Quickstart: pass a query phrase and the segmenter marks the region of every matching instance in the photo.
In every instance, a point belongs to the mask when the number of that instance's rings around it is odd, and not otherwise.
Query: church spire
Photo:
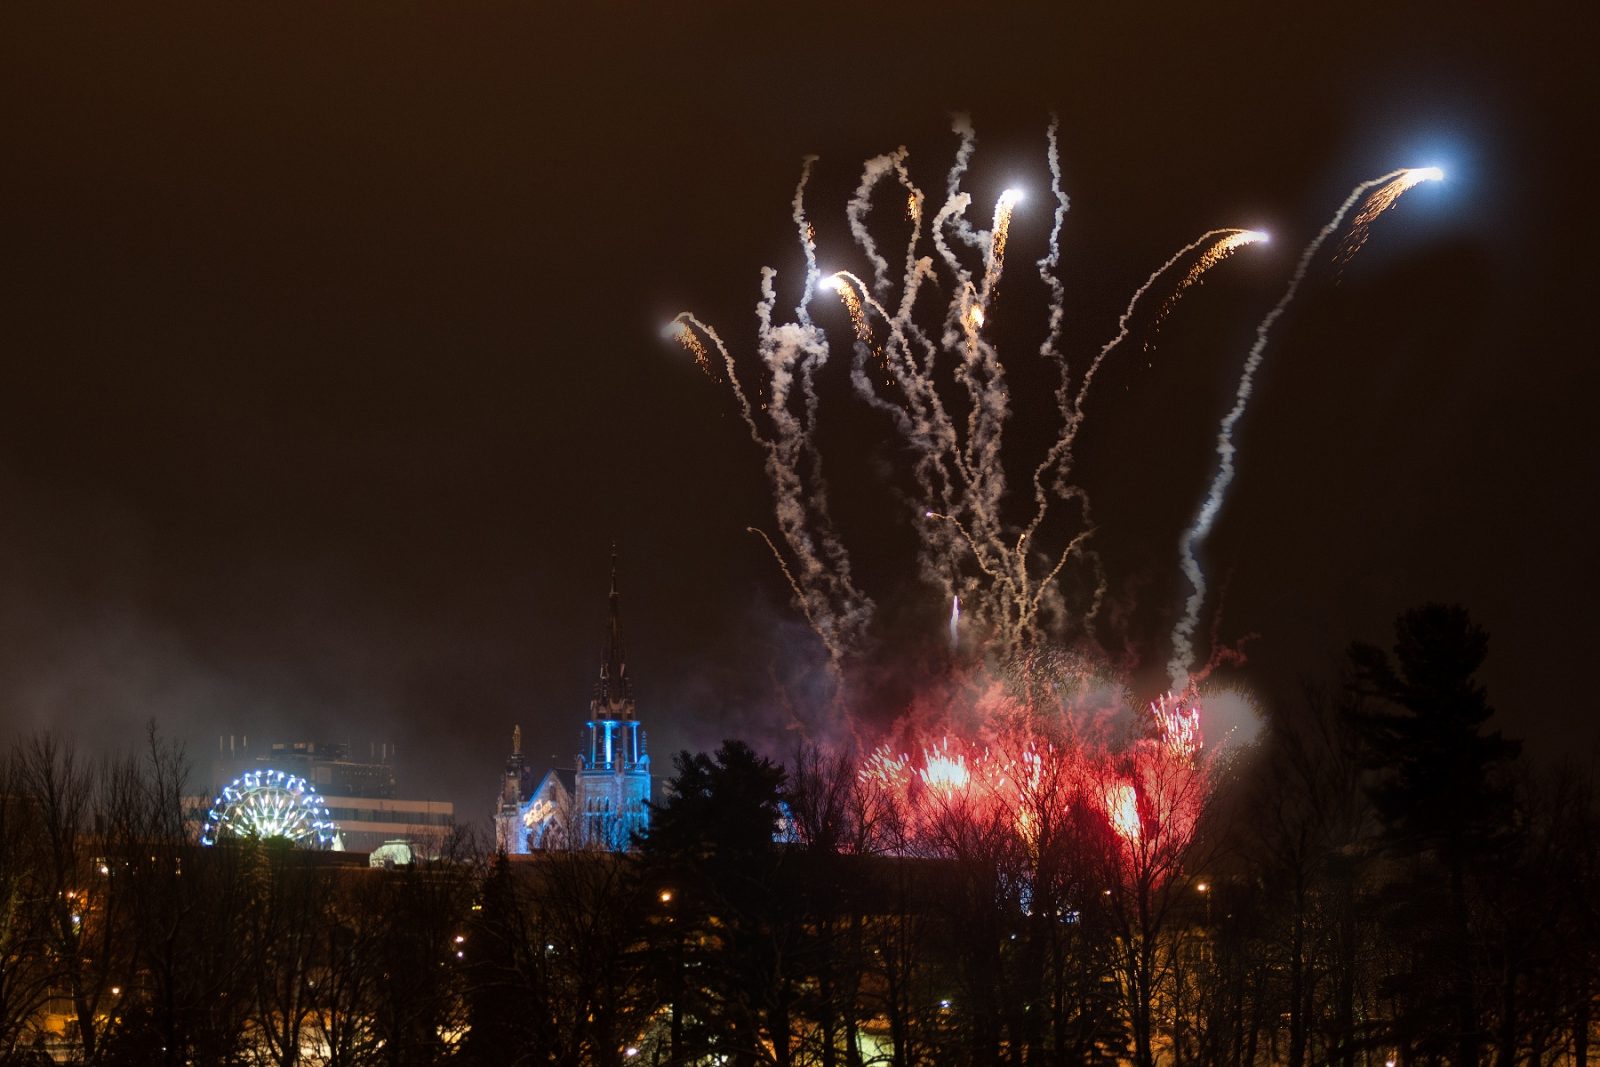
[[[627,674],[626,659],[621,636],[620,611],[620,597],[617,578],[618,558],[616,542],[613,540],[611,577],[609,597],[609,617],[606,644],[599,677],[591,707],[594,719],[631,720],[635,718],[635,708],[630,679]]]

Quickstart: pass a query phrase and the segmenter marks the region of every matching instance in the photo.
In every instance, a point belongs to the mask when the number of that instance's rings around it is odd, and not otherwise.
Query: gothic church
[[[621,638],[615,552],[613,548],[608,631],[599,676],[585,726],[583,751],[577,755],[574,769],[551,768],[533,788],[531,772],[522,754],[520,726],[513,729],[512,755],[507,759],[495,822],[498,847],[509,853],[572,848],[620,851],[628,849],[634,836],[648,829],[652,781],[645,734],[638,719]]]

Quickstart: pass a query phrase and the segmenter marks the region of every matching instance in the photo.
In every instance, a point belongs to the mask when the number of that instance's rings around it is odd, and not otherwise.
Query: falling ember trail
[[[822,289],[837,292],[849,315],[857,339],[865,344],[871,344],[873,340],[872,332],[866,318],[861,298],[841,272],[824,278],[818,286]]]
[[[1371,226],[1377,218],[1394,205],[1405,192],[1417,185],[1429,181],[1443,181],[1443,171],[1438,167],[1412,168],[1372,193],[1353,218],[1349,229],[1335,254],[1335,261],[1340,264],[1348,263],[1365,243],[1369,236]]]
[[[713,381],[721,381],[720,376],[711,358],[710,352],[704,343],[686,323],[680,319],[676,319],[666,327],[664,332],[691,354],[697,367]]]
[[[1179,541],[1180,566],[1191,590],[1172,635],[1169,673],[1174,690],[1187,687],[1195,665],[1193,637],[1206,594],[1206,581],[1197,556],[1213,526],[1234,476],[1234,431],[1245,412],[1272,327],[1290,305],[1322,245],[1335,233],[1352,207],[1367,197],[1355,220],[1360,233],[1355,248],[1359,248],[1372,222],[1407,190],[1424,181],[1442,180],[1443,174],[1437,167],[1400,169],[1357,185],[1330,219],[1305,248],[1283,295],[1257,326],[1255,339],[1244,363],[1232,407],[1222,420],[1217,437],[1218,467],[1195,519]]]
[[[1200,281],[1204,273],[1239,249],[1251,244],[1268,242],[1270,236],[1262,231],[1245,230],[1233,232],[1217,241],[1200,256],[1157,313],[1151,327],[1153,332],[1171,312],[1182,294],[1189,288]]]
[[[1208,231],[1176,252],[1154,271],[1134,293],[1119,318],[1117,332],[1095,355],[1085,372],[1074,398],[1064,377],[1057,396],[1065,428],[1034,474],[1034,490],[1038,516],[1028,530],[1030,536],[1035,532],[1048,507],[1045,477],[1051,475],[1056,495],[1062,495],[1067,490],[1066,479],[1073,465],[1073,446],[1085,417],[1084,404],[1089,389],[1101,364],[1128,336],[1134,314],[1141,300],[1169,270],[1201,248],[1206,248],[1171,295],[1157,317],[1157,322],[1169,312],[1180,296],[1207,271],[1238,249],[1250,244],[1268,241],[1268,235],[1260,231],[1227,228]]]
[[[993,300],[995,287],[1003,270],[1005,252],[1008,241],[1010,224],[1016,205],[1022,198],[1022,191],[1015,189],[1007,189],[996,203],[982,289],[979,294],[980,303],[987,305]]]

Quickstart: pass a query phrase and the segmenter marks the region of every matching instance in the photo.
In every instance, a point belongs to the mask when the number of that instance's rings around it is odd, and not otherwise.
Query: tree
[[[372,965],[381,978],[376,986],[372,1024],[380,1061],[388,1067],[407,1067],[438,1062],[466,1026],[465,1003],[461,988],[463,950],[456,938],[465,936],[467,918],[476,888],[476,871],[449,853],[437,860],[421,861],[378,874],[378,916],[373,928]]]
[[[1357,1032],[1358,1002],[1364,988],[1359,960],[1370,925],[1366,920],[1362,884],[1369,865],[1362,844],[1371,822],[1352,725],[1358,698],[1307,685],[1303,700],[1276,705],[1223,821],[1239,860],[1232,880],[1251,886],[1250,914],[1258,941],[1252,954],[1264,964],[1263,992],[1273,1006],[1260,1017],[1286,1030],[1286,1067],[1300,1067],[1307,1062],[1335,1062],[1352,1067],[1362,1036]]]
[[[108,798],[101,821],[101,846],[106,866],[120,884],[129,926],[127,971],[117,1009],[123,1020],[115,1047],[105,1050],[108,1060],[143,1064],[158,1060],[169,1065],[225,1062],[238,1053],[249,1001],[247,974],[236,947],[243,939],[249,884],[237,850],[198,850],[183,810],[189,764],[182,745],[161,737],[154,723],[148,724],[143,758],[115,762],[105,767],[102,788]]]
[[[1157,1004],[1172,989],[1179,939],[1175,936],[1186,902],[1193,900],[1193,868],[1205,865],[1195,856],[1196,831],[1211,800],[1210,754],[1160,736],[1145,736],[1115,760],[1092,759],[1086,779],[1086,797],[1102,798],[1099,807],[1087,803],[1079,832],[1091,857],[1102,892],[1087,899],[1085,909],[1100,913],[1094,918],[1112,932],[1114,966],[1121,982],[1133,1047],[1133,1062],[1140,1067],[1154,1067],[1158,1029]]]
[[[1391,935],[1412,950],[1405,972],[1392,977],[1398,1007],[1397,1038],[1423,1056],[1454,1055],[1457,1065],[1475,1065],[1484,1034],[1475,974],[1476,954],[1473,924],[1473,877],[1502,851],[1511,825],[1512,794],[1504,772],[1521,745],[1485,728],[1493,713],[1476,675],[1488,652],[1488,634],[1459,606],[1430,604],[1402,613],[1396,621],[1393,657],[1373,646],[1356,642],[1349,648],[1351,690],[1377,704],[1352,714],[1366,765],[1377,774],[1369,790],[1387,851],[1404,863],[1390,900]]]
[[[0,1063],[7,1060],[30,1033],[36,1014],[43,1008],[51,980],[43,949],[46,914],[39,877],[44,865],[37,836],[31,831],[39,815],[23,786],[19,756],[13,750],[0,761]]]
[[[20,749],[19,782],[34,807],[39,898],[44,909],[43,944],[54,984],[63,991],[72,1011],[72,1037],[84,1062],[96,1062],[120,1015],[113,1010],[129,970],[126,880],[120,866],[101,853],[94,826],[107,821],[111,799],[106,784],[113,775],[109,764],[96,767],[83,759],[73,744],[49,733],[30,738]]]
[[[652,930],[652,958],[663,998],[672,1005],[673,1064],[682,1064],[707,1054],[726,1055],[736,1067],[755,1063],[769,1046],[779,1067],[788,1064],[795,993],[792,952],[801,927],[792,884],[779,875],[785,859],[774,840],[783,813],[784,770],[739,741],[729,740],[714,755],[679,753],[666,804],[652,806],[652,827],[642,842],[643,875],[663,908]]]
[[[327,891],[327,875],[304,861],[287,840],[279,838],[244,842],[239,846],[255,853],[255,890],[247,945],[254,979],[253,1024],[272,1063],[283,1067],[299,1064],[315,1014],[313,994],[322,946],[323,904]]]
[[[469,1028],[463,1051],[468,1063],[588,1065],[616,1067],[626,1059],[625,1048],[644,1044],[639,1035],[654,1006],[637,974],[641,960],[637,950],[647,908],[635,870],[626,857],[598,848],[546,851],[514,864],[502,853],[489,866],[463,942],[466,1000]]]
[[[383,880],[391,874],[385,869],[345,871],[344,876],[332,879],[318,934],[320,940],[318,976],[313,991],[313,1034],[325,1049],[324,1067],[349,1067],[376,1062],[379,1042],[372,1019],[381,981],[379,950],[382,940]]]
[[[468,1032],[463,1044],[463,1058],[470,1064],[519,1064],[560,1059],[551,1053],[556,1043],[539,1031],[549,1014],[541,1010],[536,951],[525,900],[513,876],[506,852],[498,852],[481,884],[478,898],[464,936],[466,997]],[[548,1050],[545,1056],[535,1055],[539,1045]]]

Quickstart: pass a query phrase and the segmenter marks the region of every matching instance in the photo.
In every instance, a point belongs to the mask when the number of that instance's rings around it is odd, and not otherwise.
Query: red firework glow
[[[1031,855],[1064,836],[1109,842],[1114,865],[1121,873],[1138,873],[1160,884],[1176,872],[1177,862],[1190,842],[1208,787],[1210,761],[1204,749],[1198,704],[1167,695],[1149,705],[1142,737],[1119,748],[1078,728],[1049,729],[1008,701],[978,730],[987,740],[967,741],[947,733],[906,753],[889,744],[879,745],[856,771],[868,806],[879,815],[877,838],[864,847],[903,854],[961,857],[977,849],[986,851],[1008,839]]]

